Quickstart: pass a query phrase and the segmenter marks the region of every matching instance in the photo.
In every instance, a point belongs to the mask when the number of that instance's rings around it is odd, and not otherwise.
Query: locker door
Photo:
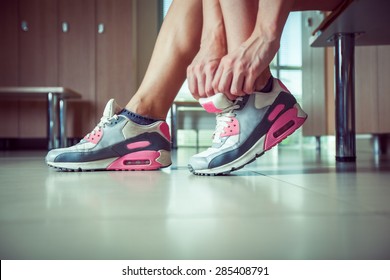
[[[57,62],[57,0],[19,0],[19,86],[56,86],[58,81],[57,77],[58,73]],[[42,137],[46,137],[46,103],[44,100],[40,101],[20,101],[20,137],[25,138]]]
[[[97,78],[96,82],[97,98],[97,116],[99,119],[106,103],[110,98],[115,98],[119,105],[125,106],[136,89],[135,75],[133,57],[132,23],[133,19],[132,12],[132,0],[119,0],[115,1],[105,0],[97,0]]]
[[[68,137],[82,137],[92,129],[96,125],[95,112],[95,19],[95,0],[59,0],[59,24],[60,28],[59,37],[59,84],[65,87],[69,87],[82,94],[82,101],[69,102],[68,109]]]
[[[0,36],[1,40],[0,49],[0,86],[16,86],[18,83],[18,20],[17,1],[11,0],[0,0]],[[9,120],[0,122],[0,138],[14,138],[18,136],[19,124],[18,105],[18,101],[0,100],[0,120]]]

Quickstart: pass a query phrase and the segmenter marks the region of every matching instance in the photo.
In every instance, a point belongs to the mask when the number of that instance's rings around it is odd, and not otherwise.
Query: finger
[[[221,83],[223,72],[223,66],[220,64],[216,71],[212,84],[213,84],[213,88],[215,93],[219,92],[223,92],[219,90],[219,84]],[[228,91],[223,94],[227,97],[227,98],[233,101],[236,99],[236,96],[234,96]]]
[[[245,79],[243,83],[243,90],[246,94],[250,94],[254,92],[255,88],[254,86],[256,81],[257,77],[251,73],[249,73],[245,78]]]
[[[213,90],[215,93],[219,92],[218,90],[219,82],[220,82],[223,70],[223,68],[220,63],[217,69],[214,76],[212,83]]]
[[[207,96],[211,96],[215,94],[212,84],[215,73],[217,69],[217,64],[211,64],[206,67],[205,74],[206,75],[205,82],[205,93]]]
[[[221,92],[226,94],[230,94],[230,90],[232,81],[233,75],[231,71],[229,71],[223,73],[219,82],[218,88],[218,92]]]
[[[237,96],[233,95],[230,93],[224,93],[225,96],[232,101],[236,100],[237,98]]]
[[[199,71],[197,74],[197,85],[198,93],[200,97],[206,97],[205,90],[205,74],[203,72]]]
[[[197,99],[199,98],[199,94],[197,86],[198,86],[196,75],[193,74],[191,70],[188,70],[187,73],[188,87],[191,93],[195,99]]]
[[[208,73],[206,75],[205,89],[205,93],[207,96],[211,96],[215,94],[215,93],[212,86],[212,82],[213,78],[212,74]]]
[[[243,90],[243,85],[245,78],[245,76],[243,72],[239,72],[241,73],[237,73],[237,75],[234,75],[232,81],[231,86],[230,93],[235,96],[241,96],[245,95],[245,92]]]

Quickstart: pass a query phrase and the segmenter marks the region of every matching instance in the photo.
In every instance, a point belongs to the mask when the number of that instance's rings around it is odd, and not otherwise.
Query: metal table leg
[[[59,131],[60,143],[60,147],[66,147],[67,145],[67,141],[66,122],[66,111],[67,109],[66,105],[67,105],[65,100],[62,98],[60,99],[59,100]]]
[[[355,123],[355,109],[354,76],[354,34],[339,33],[334,36],[335,50],[335,72],[336,94],[335,98],[336,118],[336,161],[356,161],[356,146]]]
[[[57,95],[50,92],[49,92],[47,96],[48,104],[48,139],[48,149],[50,150],[58,147],[57,142]]]

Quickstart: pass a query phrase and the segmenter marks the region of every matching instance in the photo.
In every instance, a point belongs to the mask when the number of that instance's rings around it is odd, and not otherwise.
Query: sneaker
[[[273,78],[272,91],[268,93],[258,92],[238,98],[233,102],[220,93],[208,98],[201,98],[199,101],[203,108],[210,113],[216,113],[217,124],[213,137],[212,146],[205,151],[195,155],[190,159],[188,167],[191,172],[197,175],[213,175],[226,174],[239,169],[250,163],[279,143],[302,125],[308,116],[301,108],[294,97],[278,79]]]
[[[101,120],[98,125],[77,144],[71,147],[51,150],[46,157],[46,161],[49,166],[65,171],[117,170],[154,170],[171,165],[171,159],[170,152],[171,148],[169,128],[165,121],[157,121],[149,125],[141,125],[132,121],[122,114],[117,114],[122,110],[112,98],[106,106]]]

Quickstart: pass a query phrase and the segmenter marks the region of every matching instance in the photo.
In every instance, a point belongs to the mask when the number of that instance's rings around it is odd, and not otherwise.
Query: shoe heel
[[[170,152],[163,150],[158,151],[142,151],[131,153],[121,157],[110,164],[107,168],[107,170],[133,170],[135,171],[140,170],[155,170],[169,166],[171,163]]]
[[[266,136],[264,144],[264,151],[270,150],[273,147],[279,143],[294,132],[300,127],[301,127],[307,118],[307,114],[303,111],[298,103],[293,107],[282,114],[274,123],[269,130]]]

